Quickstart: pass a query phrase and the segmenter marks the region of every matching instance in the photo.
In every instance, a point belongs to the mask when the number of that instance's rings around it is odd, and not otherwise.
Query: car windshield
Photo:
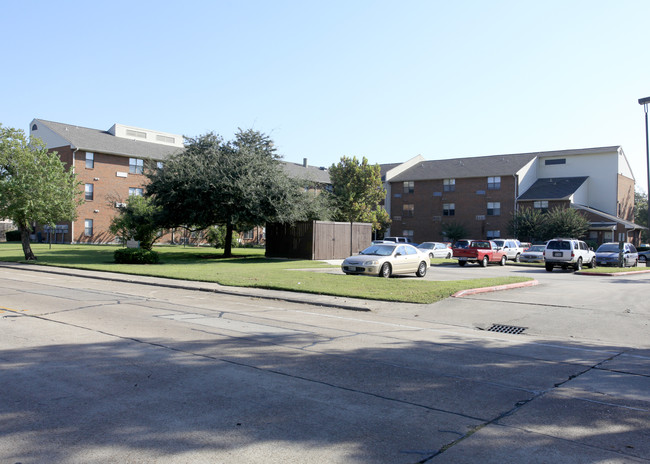
[[[608,252],[612,253],[616,252],[617,253],[619,252],[619,248],[618,244],[602,244],[597,250],[597,252]]]
[[[494,240],[494,242],[497,246],[502,247],[504,246],[505,241],[503,240]]]
[[[418,248],[425,249],[433,249],[435,244],[433,243],[423,243],[419,245],[418,244]]]
[[[571,248],[571,243],[568,241],[552,241],[548,243],[547,247],[548,249],[561,250],[570,250]]]
[[[373,245],[367,248],[360,252],[361,255],[369,255],[388,256],[392,254],[396,246],[388,245],[383,245],[377,244],[379,245]]]
[[[543,245],[533,245],[535,246],[531,246],[528,250],[525,251],[534,252],[543,252],[545,248],[545,246]]]

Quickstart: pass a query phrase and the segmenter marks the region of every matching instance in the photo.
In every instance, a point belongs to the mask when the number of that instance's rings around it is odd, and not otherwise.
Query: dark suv
[[[583,264],[588,267],[593,268],[595,264],[595,252],[583,241],[575,239],[570,239],[559,238],[548,241],[544,253],[545,267],[548,272],[552,271],[554,267],[560,267],[564,269],[571,267],[577,271],[582,269]]]

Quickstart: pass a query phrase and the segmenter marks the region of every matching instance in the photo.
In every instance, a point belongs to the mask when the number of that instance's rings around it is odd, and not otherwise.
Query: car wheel
[[[640,256],[639,257],[639,262],[644,263],[646,263],[646,256],[642,255]]]
[[[426,275],[427,271],[427,265],[423,260],[419,265],[416,274],[417,277],[423,277]]]
[[[579,257],[574,267],[575,271],[580,271],[582,268],[582,258]]]
[[[514,261],[517,263],[521,262],[520,261],[520,254],[518,253],[515,258]]]
[[[429,253],[429,257],[430,259],[434,259],[434,255],[433,253]]]
[[[633,267],[637,267],[638,265],[638,260],[635,260],[633,264]]]
[[[461,265],[461,267],[466,265],[466,261],[459,260],[458,263],[460,267]]]
[[[596,267],[595,259],[593,259],[588,263],[586,264],[588,268],[592,268],[592,269]]]
[[[545,268],[547,272],[551,272],[553,271],[553,267],[555,267],[551,264],[547,264],[549,263],[545,264]]]
[[[392,269],[390,264],[388,263],[384,263],[381,268],[379,275],[381,277],[388,278],[390,277],[392,273]]]
[[[452,254],[453,253],[449,252],[446,257],[446,259],[451,259],[452,255]]]
[[[505,266],[506,264],[507,259],[506,256],[502,256],[501,261],[500,259],[500,264],[501,266]]]
[[[484,256],[480,263],[481,267],[487,267],[487,266],[489,262],[488,255]]]

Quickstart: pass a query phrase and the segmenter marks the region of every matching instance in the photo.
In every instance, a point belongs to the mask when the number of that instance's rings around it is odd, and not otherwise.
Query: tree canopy
[[[35,139],[28,141],[24,131],[6,127],[0,126],[0,217],[11,219],[20,231],[25,260],[35,260],[36,258],[30,246],[29,235],[33,224],[55,226],[57,222],[72,221],[76,218],[76,207],[82,203],[80,185],[72,169],[67,169],[56,153],[48,151],[42,141]]]
[[[122,238],[123,242],[129,239],[140,241],[140,247],[146,250],[151,250],[155,241],[160,237],[161,228],[159,224],[160,208],[153,204],[152,199],[137,195],[131,195],[127,200],[125,205],[119,208],[119,214],[113,218],[109,228],[110,232]]]
[[[233,229],[241,230],[272,221],[284,222],[294,219],[300,210],[301,198],[298,184],[287,176],[282,169],[272,141],[267,135],[251,129],[245,131],[239,129],[233,141],[226,142],[218,135],[210,133],[194,138],[187,138],[185,151],[166,160],[163,168],[148,171],[147,175],[151,181],[147,188],[147,193],[162,210],[162,225],[167,228],[189,225],[205,228],[215,225],[226,226],[224,255],[230,257]]]
[[[371,165],[364,156],[361,161],[354,157],[350,158],[343,156],[338,164],[330,166],[330,178],[333,188],[332,194],[336,208],[335,219],[340,221],[355,222],[372,222],[374,230],[391,224],[387,214],[378,204],[385,198],[386,193],[381,178],[380,168],[379,164]]]
[[[580,212],[572,208],[565,208],[557,207],[552,209],[547,212],[542,212],[533,208],[525,207],[514,213],[509,224],[509,232],[514,236],[521,240],[533,242],[549,240],[555,237],[584,237],[588,230],[590,225],[589,220]]]

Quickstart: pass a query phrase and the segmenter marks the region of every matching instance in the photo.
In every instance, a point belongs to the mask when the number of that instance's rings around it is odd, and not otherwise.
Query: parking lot
[[[490,275],[526,275],[540,280],[536,287],[451,298],[426,306],[246,289],[239,296],[210,285],[144,277],[138,278],[86,271],[34,272],[20,266],[0,269],[0,389],[3,393],[0,427],[0,462],[87,463],[114,462],[177,463],[197,462],[410,464],[423,463],[650,463],[650,317],[646,295],[650,274],[591,276],[512,265],[483,267],[432,266],[426,278],[472,278]],[[495,324],[523,327],[525,331],[516,335],[489,330]],[[348,276],[361,282],[379,277]],[[350,311],[356,304],[366,311]]]

